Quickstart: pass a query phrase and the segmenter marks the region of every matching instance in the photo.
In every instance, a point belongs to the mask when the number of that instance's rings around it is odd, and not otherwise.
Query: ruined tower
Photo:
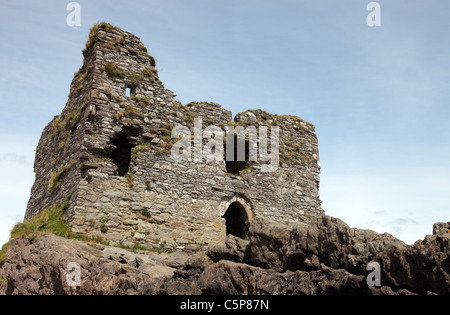
[[[69,99],[61,114],[57,116],[45,127],[36,151],[35,167],[36,179],[26,213],[26,218],[31,218],[56,203],[63,203],[70,197],[71,203],[66,212],[66,220],[74,232],[102,238],[114,245],[132,247],[137,244],[149,248],[196,250],[208,244],[216,243],[224,239],[227,233],[244,238],[253,217],[262,216],[281,222],[304,221],[323,213],[318,193],[320,168],[317,139],[314,126],[297,117],[275,115],[259,110],[248,111],[237,115],[233,121],[231,112],[214,103],[192,103],[184,105],[175,99],[175,94],[166,89],[158,77],[155,60],[136,36],[105,23],[93,26],[84,52],[84,63],[72,81]],[[246,157],[244,161],[201,161],[189,160],[175,161],[171,153],[177,139],[172,138],[174,127],[184,126],[193,133],[192,143],[195,144],[195,124],[201,119],[204,127],[214,124],[226,131],[230,127],[266,126],[269,132],[273,126],[279,126],[279,164],[274,172],[262,172],[263,162],[248,160],[250,148],[246,137]]]

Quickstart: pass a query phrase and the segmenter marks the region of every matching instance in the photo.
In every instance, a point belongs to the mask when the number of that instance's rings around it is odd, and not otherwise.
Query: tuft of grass
[[[61,182],[62,179],[67,172],[72,168],[76,161],[72,160],[71,160],[69,164],[62,167],[61,168],[58,172],[52,173],[49,181],[49,185],[48,188],[50,192],[54,192],[60,186]]]
[[[6,261],[6,254],[9,248],[10,248],[10,244],[9,242],[5,244],[4,244],[0,252],[0,269],[3,266]]]
[[[52,234],[62,237],[69,238],[71,234],[71,230],[69,226],[64,222],[64,210],[68,207],[66,206],[57,205],[47,209],[40,214],[22,223],[18,223],[11,232],[11,239],[15,239],[21,237],[26,236],[30,239],[33,239],[39,236],[45,235]]]
[[[65,203],[60,207],[63,209],[61,209],[64,214],[67,211],[71,204],[71,199],[73,194],[71,193],[66,199]]]
[[[151,150],[151,144],[149,143],[144,143],[142,144],[137,146],[132,149],[131,154],[131,158],[134,159],[138,156],[139,153],[146,152],[150,152]]]
[[[124,115],[129,118],[143,118],[146,116],[140,112],[135,106],[131,105],[127,105],[125,108]]]
[[[51,140],[52,140],[61,134],[65,129],[65,124],[61,118],[62,117],[58,115],[56,116],[55,116],[50,125],[52,129],[50,136]]]
[[[109,229],[104,225],[103,224],[100,228],[101,233],[106,234],[107,233]]]
[[[62,205],[58,204],[48,208],[38,215],[21,223],[15,225],[11,232],[10,241],[19,238],[24,237],[31,241],[38,237],[51,234],[69,239],[74,239],[88,243],[92,242],[105,245],[109,245],[109,242],[100,237],[93,237],[77,233],[72,233],[71,228],[64,222],[65,213],[70,206],[70,201],[72,194],[70,194]],[[2,246],[0,253],[0,269],[6,261],[6,254],[11,245],[9,242]],[[105,233],[109,230],[105,226],[101,226],[101,233]]]
[[[133,188],[134,186],[134,178],[135,178],[134,174],[130,173],[129,173],[124,176],[124,177],[128,182],[130,188]]]
[[[148,210],[144,209],[139,212],[144,216],[148,218],[151,218],[151,214]]]
[[[149,56],[150,60],[150,63],[152,67],[155,67],[156,65],[156,61],[154,57],[153,56]]]
[[[120,69],[118,64],[107,62],[103,67],[103,69],[111,79],[122,79],[126,76],[124,71]]]
[[[143,96],[131,96],[132,100],[135,101],[138,106],[143,107],[154,104],[153,103],[153,102],[149,97]]]
[[[100,22],[91,27],[88,41],[87,41],[85,49],[83,51],[83,55],[86,59],[87,58],[89,51],[93,46],[97,37],[98,37],[100,28],[101,29],[103,29],[108,32],[119,30],[119,28],[108,23],[104,22]]]
[[[58,204],[47,209],[38,215],[21,223],[16,224],[12,230],[10,236],[10,240],[22,237],[27,237],[31,240],[39,236],[53,234],[62,237],[68,238],[72,237],[71,230],[69,226],[64,221],[64,215],[66,211],[70,206],[70,201],[72,194],[70,194],[66,199],[63,205]],[[6,261],[6,254],[10,246],[10,241],[2,246],[0,253],[0,268]]]
[[[149,78],[151,82],[155,81],[155,77],[158,75],[158,71],[153,67],[149,68],[147,68],[142,71],[142,75],[147,78]]]
[[[84,87],[87,86],[88,81],[87,79],[91,74],[93,72],[94,68],[92,65],[88,65],[82,72],[82,67],[79,72],[76,75],[74,79],[72,88],[71,93],[71,94],[76,93],[76,94],[80,94]]]

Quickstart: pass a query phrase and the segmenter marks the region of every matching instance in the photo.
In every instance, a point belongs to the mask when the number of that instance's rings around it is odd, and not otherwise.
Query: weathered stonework
[[[281,222],[307,222],[323,213],[318,193],[320,168],[317,139],[314,126],[297,117],[273,115],[260,110],[245,112],[237,115],[233,121],[231,112],[214,103],[191,103],[184,106],[175,99],[175,94],[165,88],[158,77],[154,59],[136,36],[105,23],[93,27],[84,53],[85,62],[72,81],[69,99],[61,115],[56,117],[44,130],[36,152],[35,168],[36,178],[25,218],[33,217],[54,203],[63,202],[70,196],[71,205],[67,212],[67,221],[73,231],[109,240],[111,244],[132,247],[137,245],[149,248],[194,250],[225,240],[230,221],[239,221],[242,227],[237,227],[244,235],[253,217],[264,217]],[[255,126],[280,127],[280,166],[276,172],[267,173],[261,172],[262,162],[249,162],[241,172],[229,173],[224,162],[173,161],[171,150],[176,140],[170,136],[175,126],[186,126],[194,133],[194,119],[202,118],[204,127],[214,124],[227,131],[227,126]]]

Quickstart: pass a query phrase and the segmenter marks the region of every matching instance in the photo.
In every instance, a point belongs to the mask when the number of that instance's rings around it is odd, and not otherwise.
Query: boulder
[[[5,294],[30,295],[64,295],[68,294],[97,295],[126,295],[145,294],[147,285],[151,279],[173,275],[175,269],[161,264],[150,255],[137,254],[118,248],[106,248],[102,251],[79,241],[58,237],[51,234],[34,239],[20,238],[11,241],[11,246],[7,253],[7,260],[1,271],[7,280]],[[66,277],[74,271],[71,267],[75,264],[79,266],[81,283],[79,287],[70,287]]]

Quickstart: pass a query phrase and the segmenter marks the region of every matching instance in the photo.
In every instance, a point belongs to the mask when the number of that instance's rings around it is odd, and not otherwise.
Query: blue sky
[[[381,27],[369,27],[366,22],[368,0],[269,1],[265,0],[218,0],[81,1],[81,27],[69,27],[66,23],[68,1],[0,0],[1,69],[0,84],[0,173],[0,243],[6,242],[10,228],[14,223],[22,220],[34,178],[33,169],[34,151],[43,128],[65,106],[72,77],[82,64],[82,52],[91,26],[99,21],[109,22],[139,36],[156,60],[162,81],[185,103],[192,101],[213,101],[236,113],[249,109],[261,108],[273,113],[297,115],[314,124],[319,138],[322,171],[320,192],[326,214],[341,218],[351,226],[389,233],[409,243],[431,233],[432,224],[439,221],[450,221],[450,94],[449,90],[450,76],[450,3],[440,0],[377,1],[381,7]]]

